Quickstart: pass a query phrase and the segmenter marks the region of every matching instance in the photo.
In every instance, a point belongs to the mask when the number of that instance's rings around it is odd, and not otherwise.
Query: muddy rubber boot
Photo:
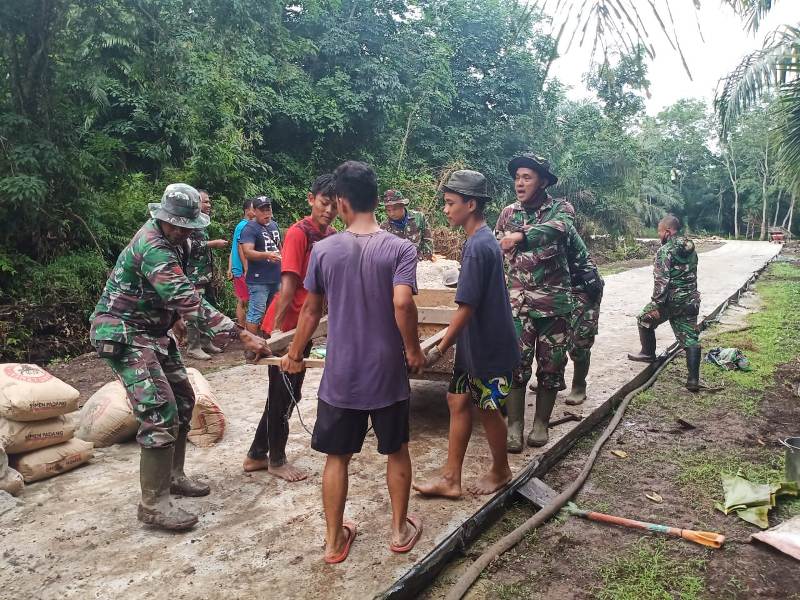
[[[656,342],[655,331],[652,329],[641,327],[638,328],[641,345],[641,351],[638,353],[630,353],[626,356],[632,361],[654,363],[656,359],[655,350],[656,352]]]
[[[688,374],[685,388],[692,392],[698,392],[700,389],[699,373],[701,356],[701,347],[699,346],[686,347],[686,361]]]
[[[548,430],[550,417],[556,400],[557,390],[544,389],[539,388],[537,392],[536,405],[536,412],[533,427],[527,438],[527,444],[532,447],[540,447],[546,445],[549,438],[549,434]]]
[[[525,400],[525,389],[512,387],[506,400],[506,405],[508,418],[507,451],[510,453],[521,453],[523,448],[524,424]]]
[[[187,355],[192,358],[199,360],[210,360],[211,356],[206,353],[200,346],[200,334],[192,327],[187,327]]]
[[[574,362],[574,370],[571,390],[565,402],[568,405],[574,406],[582,404],[586,399],[586,377],[588,373],[590,365],[590,359],[584,361]]]
[[[174,453],[172,461],[172,466],[170,492],[175,495],[194,497],[207,496],[210,492],[210,487],[206,484],[196,479],[188,478],[184,472],[184,467],[187,439],[188,432],[178,433],[174,446]]]
[[[198,517],[173,505],[169,494],[174,447],[165,448],[141,448],[140,473],[141,499],[138,509],[137,519],[146,524],[159,528],[169,530],[186,530],[192,528],[198,521]]]
[[[202,334],[201,338],[201,346],[202,350],[210,355],[223,353],[223,349],[220,348],[214,345],[212,338]]]

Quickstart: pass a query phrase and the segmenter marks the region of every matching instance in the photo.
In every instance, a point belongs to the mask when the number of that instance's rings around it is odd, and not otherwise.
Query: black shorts
[[[368,419],[371,423],[378,441],[378,452],[384,455],[393,454],[409,441],[409,399],[380,409],[372,410],[364,410],[337,408],[318,398],[317,415],[312,437],[311,447],[318,452],[334,455],[344,455],[360,452],[368,430]]]

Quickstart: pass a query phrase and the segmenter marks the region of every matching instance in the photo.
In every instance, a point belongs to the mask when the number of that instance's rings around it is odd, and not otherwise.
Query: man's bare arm
[[[292,302],[299,285],[299,278],[296,273],[286,272],[281,275],[281,285],[276,307],[274,321],[273,330],[280,330],[289,307]]]
[[[242,243],[241,247],[245,257],[249,260],[252,260],[276,262],[280,261],[280,256],[278,253],[266,251],[256,251],[253,243]]]
[[[412,372],[421,372],[425,365],[425,358],[421,350],[418,331],[418,311],[413,299],[413,292],[411,287],[407,285],[395,285],[393,296],[395,319],[403,340],[408,366]]]
[[[308,343],[311,339],[323,315],[324,300],[324,296],[320,294],[309,293],[305,301],[299,317],[297,329],[286,355],[292,362],[298,362],[302,363],[303,357],[303,352]]]

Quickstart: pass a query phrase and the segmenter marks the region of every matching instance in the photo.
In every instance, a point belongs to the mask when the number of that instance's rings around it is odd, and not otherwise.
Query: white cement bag
[[[14,496],[18,495],[20,491],[24,488],[24,481],[22,475],[12,468],[7,468],[5,474],[0,475],[0,490],[4,491]]]
[[[79,439],[73,439],[61,444],[41,449],[25,454],[11,456],[11,463],[13,468],[20,472],[25,482],[28,483],[54,476],[75,468],[89,461],[93,455],[93,444]]]
[[[7,363],[0,365],[0,416],[17,421],[36,421],[54,417],[74,411],[79,408],[79,391],[55,377],[37,365],[31,364]]]
[[[75,426],[66,416],[60,416],[49,419],[32,422],[24,422],[14,421],[0,417],[0,446],[5,447],[6,452],[13,454],[27,452],[65,442],[73,437]]]
[[[97,447],[105,447],[130,440],[135,436],[138,430],[138,423],[133,413],[123,385],[119,380],[115,380],[102,387],[90,397],[80,411],[79,421],[75,436],[80,439],[91,442]]]
[[[191,421],[191,428],[188,435],[188,440],[200,447],[208,447],[218,442],[224,435],[226,422],[224,414],[218,403],[209,383],[197,369],[187,367],[187,373],[195,394],[195,404]]]

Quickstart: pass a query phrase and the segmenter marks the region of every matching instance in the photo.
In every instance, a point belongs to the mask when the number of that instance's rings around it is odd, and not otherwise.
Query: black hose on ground
[[[542,525],[559,511],[579,490],[587,478],[602,447],[618,426],[631,400],[642,391],[650,387],[654,382],[659,374],[677,354],[677,343],[666,352],[666,357],[646,382],[626,395],[617,408],[614,416],[592,449],[580,474],[567,488],[520,526],[490,546],[459,578],[446,596],[446,600],[460,600],[487,566],[498,557],[512,548],[522,540],[526,533]]]

